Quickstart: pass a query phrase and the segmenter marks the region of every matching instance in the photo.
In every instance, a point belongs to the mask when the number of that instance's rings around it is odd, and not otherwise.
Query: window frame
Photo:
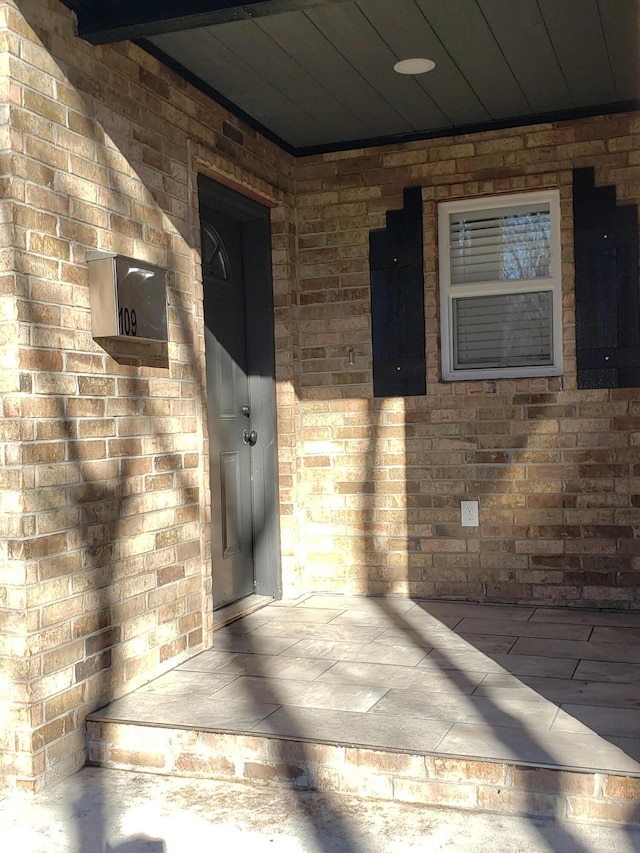
[[[529,378],[563,375],[562,342],[562,270],[559,189],[475,197],[438,203],[439,276],[441,352],[441,373],[443,381],[467,381],[491,379]],[[550,224],[550,253],[551,275],[547,277],[457,284],[451,284],[450,243],[450,213],[489,211],[496,208],[537,204],[549,204]],[[552,348],[552,363],[545,365],[528,365],[512,367],[500,367],[456,368],[454,348],[454,299],[461,298],[543,292],[552,292]]]

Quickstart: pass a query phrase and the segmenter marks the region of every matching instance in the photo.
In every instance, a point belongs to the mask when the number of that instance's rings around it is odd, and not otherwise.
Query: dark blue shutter
[[[374,397],[426,395],[426,377],[422,215],[421,189],[416,187],[404,190],[404,209],[387,213],[385,229],[370,232],[370,259],[373,375]]]
[[[577,369],[579,388],[640,387],[640,281],[638,251],[638,213],[636,205],[617,205],[615,186],[595,187],[593,168],[574,169],[574,195],[573,199],[574,229]]]

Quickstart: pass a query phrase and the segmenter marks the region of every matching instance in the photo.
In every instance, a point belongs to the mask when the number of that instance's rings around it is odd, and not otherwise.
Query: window
[[[561,320],[561,280],[559,196],[557,190],[443,203],[439,205],[440,279],[442,352],[442,376],[444,380],[460,380],[558,375],[562,373]]]

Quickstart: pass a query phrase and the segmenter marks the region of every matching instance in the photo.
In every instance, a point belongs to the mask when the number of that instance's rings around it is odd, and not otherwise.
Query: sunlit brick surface
[[[222,124],[238,128],[238,122],[130,43],[97,50],[74,36],[72,14],[54,0],[2,3],[0,39],[1,84],[0,329],[2,562],[0,566],[0,781],[30,790],[75,771],[85,762],[85,713],[170,667],[211,640],[212,625],[204,359],[196,180],[198,170],[230,182],[273,207],[274,269],[279,327],[288,328],[291,276],[293,164],[290,157],[243,127],[231,141]],[[119,253],[167,268],[169,341],[166,353],[148,347],[121,351],[92,339],[86,255],[95,248]],[[285,443],[294,426],[284,380],[280,430]],[[283,506],[291,505],[291,484],[283,477]]]

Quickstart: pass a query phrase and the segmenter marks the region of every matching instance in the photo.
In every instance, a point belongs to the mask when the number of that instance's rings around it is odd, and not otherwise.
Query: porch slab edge
[[[640,825],[640,778],[628,775],[535,766],[512,762],[401,752],[382,748],[296,740],[245,733],[220,732],[156,726],[91,719],[87,721],[88,745],[88,764],[107,768],[195,778],[236,780],[259,785],[282,785],[295,789],[342,793],[366,798],[497,813],[554,818],[559,820]]]

